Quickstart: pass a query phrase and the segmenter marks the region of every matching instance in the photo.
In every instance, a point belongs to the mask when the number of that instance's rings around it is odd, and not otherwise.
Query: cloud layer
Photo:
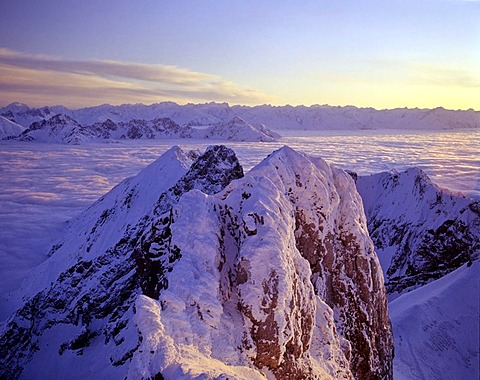
[[[146,104],[169,100],[180,102],[224,101],[234,104],[254,104],[270,102],[272,98],[254,89],[250,89],[235,83],[224,80],[218,76],[166,65],[130,63],[126,62],[93,60],[87,61],[73,61],[52,57],[21,53],[0,47],[0,86],[2,90],[0,97],[0,103],[6,104],[13,101],[20,101],[36,106],[59,103],[71,107],[79,107],[104,103],[116,104],[141,102]]]

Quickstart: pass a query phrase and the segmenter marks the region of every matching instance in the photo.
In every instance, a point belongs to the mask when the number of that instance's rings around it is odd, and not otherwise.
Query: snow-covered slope
[[[367,176],[357,177],[357,188],[362,197],[368,222],[369,231],[386,274],[386,283],[387,291],[392,294],[407,291],[439,278],[461,266],[480,257],[480,202],[474,201],[459,194],[452,193],[435,185],[423,171],[417,168],[413,168],[401,173],[394,171]]]
[[[225,178],[235,178],[244,174],[232,152],[223,147],[216,147],[209,150],[197,159],[190,171],[184,172],[189,160],[178,148],[172,149],[134,178],[124,181],[78,218],[70,222],[70,231],[65,240],[55,245],[52,250],[52,257],[44,263],[27,279],[11,304],[19,310],[5,323],[0,339],[0,375],[4,377],[17,377],[21,371],[25,378],[45,378],[58,377],[81,378],[98,369],[97,378],[117,377],[126,372],[124,364],[130,361],[132,354],[139,346],[142,338],[131,320],[135,306],[134,302],[140,290],[140,280],[139,275],[142,264],[135,259],[134,249],[142,235],[162,230],[163,217],[153,225],[152,219],[161,194],[169,193],[168,186],[173,184],[174,194],[167,203],[161,202],[168,210],[183,193],[176,185],[187,180],[189,190],[196,186],[205,191],[216,188],[212,182],[211,175],[216,173],[215,180],[224,185]],[[83,357],[84,350],[93,338],[101,334],[105,339],[96,340]],[[212,155],[223,158],[221,163],[216,162]],[[142,210],[150,210],[142,216]],[[72,374],[72,366],[77,370]],[[30,329],[25,323],[32,324]]]
[[[480,262],[476,261],[469,265],[464,265],[447,275],[420,288],[400,296],[389,305],[395,339],[394,379],[398,380],[417,379],[433,380],[438,379],[452,380],[461,379],[478,379],[480,375],[479,338],[480,334],[479,327],[479,296]]]
[[[17,309],[0,328],[0,370],[3,377],[44,378],[159,378],[223,378],[250,379],[274,376],[279,379],[304,378],[391,378],[393,345],[381,270],[367,231],[361,200],[350,176],[319,159],[312,159],[285,147],[273,153],[245,176],[233,152],[225,147],[211,147],[189,166],[189,159],[176,148],[138,176],[122,183],[70,224],[70,233],[66,240],[54,247],[51,258],[28,281]],[[171,184],[156,185],[153,176],[167,179]]]
[[[25,128],[18,124],[2,116],[0,116],[0,139],[2,139],[8,137],[18,136]]]

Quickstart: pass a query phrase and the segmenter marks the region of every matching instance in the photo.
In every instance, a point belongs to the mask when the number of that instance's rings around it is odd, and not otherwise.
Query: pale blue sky
[[[149,103],[171,100],[181,103],[189,102],[226,101],[233,104],[320,104],[370,106],[377,108],[410,107],[480,108],[480,2],[452,0],[333,1],[201,1],[120,1],[116,0],[78,1],[37,1],[1,0],[0,5],[0,105],[16,100],[34,105],[63,104],[74,107],[107,103]]]

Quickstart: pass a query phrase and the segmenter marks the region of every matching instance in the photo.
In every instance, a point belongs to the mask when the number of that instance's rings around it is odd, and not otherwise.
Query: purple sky
[[[1,0],[0,5],[0,106],[17,100],[31,105],[62,104],[73,107],[110,103],[151,103],[170,100],[182,103],[191,102],[226,101],[232,104],[320,104],[370,106],[378,108],[411,107],[480,108],[480,2],[459,0],[325,1],[181,1],[139,1]]]

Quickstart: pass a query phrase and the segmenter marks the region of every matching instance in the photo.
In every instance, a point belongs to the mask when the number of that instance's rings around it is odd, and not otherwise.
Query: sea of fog
[[[184,140],[145,140],[90,144],[76,146],[29,142],[0,141],[0,261],[0,294],[16,289],[31,269],[46,259],[52,243],[61,236],[65,221],[78,214],[124,178],[134,175],[172,146],[179,145],[185,150],[194,149],[204,150],[208,146],[219,142]],[[408,167],[419,166],[439,185],[480,199],[480,132],[432,133],[408,133],[369,131],[341,132],[317,134],[293,132],[274,143],[223,143],[235,150],[245,170],[249,169],[270,153],[284,145],[324,159],[342,168],[355,171],[360,174],[368,174],[394,169],[401,171]]]

